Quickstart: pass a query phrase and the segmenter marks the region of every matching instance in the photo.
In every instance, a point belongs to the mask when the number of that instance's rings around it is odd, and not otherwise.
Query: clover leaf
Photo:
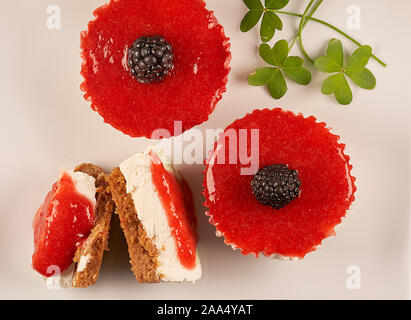
[[[366,67],[370,58],[372,55],[372,50],[370,46],[365,45],[358,48],[351,56],[344,66],[344,54],[342,45],[340,40],[336,39],[332,39],[329,43],[326,56],[321,56],[315,60],[315,65],[318,70],[327,73],[338,73],[329,77],[323,82],[321,90],[323,94],[328,95],[333,94],[338,102],[343,105],[347,105],[351,103],[353,98],[352,91],[346,77],[347,76],[358,86],[361,88],[370,90],[375,88],[376,84],[376,80],[373,74]]]
[[[281,20],[277,14],[272,10],[278,10],[284,8],[288,4],[289,0],[265,0],[265,5],[264,7],[260,0],[243,0],[249,11],[244,17],[241,23],[240,28],[242,32],[247,32],[256,26],[262,16],[262,20],[260,30],[260,37],[263,42],[267,42],[271,40],[274,36],[276,30],[282,30],[283,24]]]
[[[303,67],[304,60],[302,58],[295,56],[288,56],[289,52],[288,42],[285,40],[279,40],[272,48],[267,44],[260,44],[259,52],[264,61],[273,66],[274,67],[268,67],[260,68],[250,75],[248,79],[249,84],[255,86],[263,86],[267,85],[269,91],[273,98],[278,99],[284,96],[287,91],[287,85],[283,73],[290,79],[301,85],[306,85],[310,83],[311,79],[311,74],[307,69]]]
[[[261,0],[243,0],[245,4],[249,10],[250,11],[246,14],[241,23],[240,28],[242,32],[246,32],[252,29],[258,22],[263,14],[264,10],[264,8],[260,1]]]

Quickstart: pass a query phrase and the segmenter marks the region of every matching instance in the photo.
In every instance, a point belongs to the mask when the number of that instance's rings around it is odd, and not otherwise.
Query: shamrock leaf
[[[358,87],[370,90],[376,87],[376,80],[373,74],[366,67],[370,58],[372,55],[372,50],[370,46],[360,46],[351,56],[348,60],[347,64],[344,67],[344,54],[342,45],[340,40],[332,39],[329,43],[326,56],[321,56],[315,60],[315,65],[318,70],[327,73],[338,73],[329,77],[323,82],[321,90],[323,94],[328,95],[333,94],[338,102],[343,105],[347,105],[351,103],[353,97],[351,89],[346,78],[347,75]]]
[[[336,99],[340,104],[345,105],[351,103],[353,97],[351,89],[345,77],[341,72],[337,74],[333,75],[328,78],[324,81],[322,85],[321,92],[326,95],[334,94]]]
[[[272,80],[273,76],[277,69],[269,67],[263,67],[265,68],[260,68],[255,71],[254,73],[249,76],[248,81],[250,85],[257,86],[261,86],[265,85]]]
[[[265,0],[265,7],[272,10],[278,10],[283,8],[288,4],[289,0]]]
[[[263,42],[267,42],[271,40],[274,36],[276,30],[282,30],[283,24],[281,20],[277,14],[272,11],[274,10],[278,10],[283,8],[288,4],[289,0],[265,0],[265,8],[262,4],[260,0],[243,0],[249,11],[245,16],[242,21],[240,26],[241,32],[246,32],[254,28],[261,18],[262,17],[260,32],[260,37]]]
[[[376,84],[376,80],[374,76],[365,66],[367,65],[370,58],[372,54],[372,50],[370,46],[363,46],[358,48],[349,59],[345,68],[345,72],[353,81],[356,85],[364,89],[370,90],[375,88]]]
[[[281,20],[278,16],[278,15],[273,12],[268,11],[264,13],[261,25],[260,31],[260,35],[261,39],[263,42],[267,42],[271,40],[274,36],[276,30],[282,30],[283,26],[283,24]]]
[[[364,89],[371,90],[375,88],[376,84],[376,79],[374,75],[373,75],[371,71],[364,67],[360,70],[348,70],[345,72],[357,86]]]
[[[288,44],[286,40],[281,40],[277,42],[276,42],[272,50],[268,44],[261,44],[259,51],[260,55],[263,59],[263,60],[269,64],[276,66],[281,66],[284,61],[287,57],[289,52]]]
[[[338,72],[342,70],[343,66],[343,48],[340,40],[332,39],[329,43],[327,51],[327,56],[322,56],[315,60],[315,65],[318,70],[324,72],[329,73]]]
[[[284,71],[288,78],[289,78],[299,84],[303,85],[307,85],[310,83],[311,79],[311,74],[306,68],[302,67],[304,62],[304,61],[301,57],[293,56],[289,56],[291,57],[287,57],[282,66],[283,71]]]
[[[246,32],[252,29],[258,22],[263,14],[264,10],[264,8],[260,1],[261,0],[243,0],[249,11],[242,20],[240,28],[242,32]]]
[[[283,73],[290,79],[300,84],[305,85],[309,84],[311,80],[311,73],[303,67],[304,60],[302,58],[294,56],[288,56],[289,52],[288,44],[286,40],[279,40],[272,48],[267,44],[262,44],[259,49],[260,55],[265,62],[275,67],[270,67],[260,68],[250,75],[248,79],[249,84],[255,86],[262,86],[266,85],[273,98],[278,99],[284,96],[287,91],[287,85]]]

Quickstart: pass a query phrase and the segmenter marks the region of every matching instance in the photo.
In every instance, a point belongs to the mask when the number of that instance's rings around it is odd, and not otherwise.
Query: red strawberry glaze
[[[224,143],[221,136],[216,144],[205,172],[204,186],[205,206],[209,208],[210,223],[216,226],[217,233],[225,237],[225,243],[241,250],[244,255],[253,253],[257,256],[261,253],[267,256],[278,255],[289,258],[302,258],[308,253],[315,250],[321,243],[323,239],[334,234],[334,227],[339,224],[354,200],[355,186],[355,178],[350,175],[352,167],[349,163],[349,157],[344,154],[345,145],[339,143],[339,136],[331,134],[325,123],[317,123],[314,117],[305,117],[277,109],[271,110],[267,109],[255,111],[230,125],[226,130],[233,129],[238,133],[238,129],[259,129],[260,152],[259,156],[260,168],[273,164],[288,164],[290,168],[298,171],[301,187],[301,195],[279,211],[263,205],[252,195],[251,182],[252,176],[240,175],[241,164],[217,164],[213,159],[223,151],[214,151]],[[250,154],[250,138],[246,144]],[[228,142],[225,154],[228,160]]]
[[[191,191],[187,183],[183,178],[181,184],[176,176],[165,169],[163,164],[158,156],[152,150],[151,155],[151,168],[152,180],[158,193],[164,209],[166,211],[169,224],[175,243],[177,254],[182,265],[187,269],[193,269],[196,265],[196,248],[197,242],[196,221]]]
[[[34,269],[44,276],[48,277],[52,275],[48,268],[52,266],[56,266],[60,268],[60,272],[64,271],[73,263],[73,259],[77,248],[89,235],[94,225],[94,206],[88,198],[76,191],[75,185],[72,179],[67,173],[63,173],[59,181],[53,185],[44,202],[38,211],[33,221],[34,237],[34,245],[35,249],[32,258],[32,264]]]
[[[83,64],[81,73],[84,79],[81,88],[84,92],[84,97],[92,103],[92,108],[100,114],[106,122],[124,133],[134,137],[144,136],[151,138],[153,131],[161,128],[169,131],[171,135],[181,133],[174,133],[174,121],[182,121],[183,132],[207,120],[225,91],[227,82],[231,57],[228,40],[213,13],[207,10],[203,0],[119,0],[112,1],[94,11],[95,19],[88,24],[88,30],[81,34],[81,44]],[[162,35],[173,47],[175,69],[162,83],[141,84],[132,77],[126,62],[127,49],[137,38],[148,35]]]

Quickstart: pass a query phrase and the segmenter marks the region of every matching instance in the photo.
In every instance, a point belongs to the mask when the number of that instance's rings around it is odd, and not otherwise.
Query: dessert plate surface
[[[350,156],[357,187],[356,200],[347,218],[336,229],[336,236],[325,240],[320,250],[309,254],[301,262],[273,260],[264,257],[242,256],[241,251],[234,251],[215,235],[215,229],[204,214],[202,188],[204,165],[200,164],[206,154],[199,154],[195,164],[182,164],[177,166],[193,189],[199,222],[200,243],[199,248],[204,273],[202,279],[195,284],[137,284],[129,267],[127,250],[118,221],[114,221],[110,242],[111,251],[106,254],[97,284],[87,289],[48,290],[39,275],[30,268],[33,245],[32,218],[57,176],[60,165],[70,169],[83,162],[95,163],[109,171],[131,155],[144,150],[152,142],[146,139],[133,139],[105,124],[82,97],[80,67],[80,32],[85,29],[94,9],[103,4],[102,0],[76,1],[54,0],[53,4],[61,10],[61,29],[51,31],[47,26],[49,1],[6,0],[0,3],[0,34],[3,44],[0,59],[3,63],[0,79],[0,117],[3,121],[0,131],[2,137],[0,219],[0,299],[334,299],[410,299],[410,167],[411,93],[407,71],[411,69],[409,57],[411,46],[403,37],[411,32],[411,22],[408,17],[411,2],[404,0],[394,2],[365,0],[357,3],[361,12],[360,29],[350,29],[351,0],[328,1],[317,11],[316,16],[339,26],[361,41],[367,40],[378,56],[389,64],[385,70],[372,60],[369,65],[378,80],[375,91],[354,89],[354,102],[348,107],[339,106],[332,97],[322,95],[320,89],[324,76],[315,72],[311,86],[290,85],[287,95],[279,101],[273,100],[265,88],[248,86],[246,78],[257,67],[267,66],[256,54],[259,43],[257,28],[245,34],[240,32],[240,22],[247,9],[239,0],[207,0],[207,8],[212,10],[230,38],[232,59],[227,91],[208,121],[185,133],[183,145],[189,145],[192,132],[202,132],[204,139],[196,142],[202,151],[206,149],[206,130],[223,128],[255,109],[281,107],[325,122],[347,147],[346,152]],[[320,25],[310,23],[304,31],[305,49],[314,56],[322,55],[330,38],[341,38],[346,49],[353,52],[354,46]],[[298,22],[294,17],[283,17],[285,31],[276,34],[276,39],[290,39]],[[305,2],[293,1],[286,10],[303,12]],[[381,24],[380,16],[385,16],[389,23]],[[300,55],[296,46],[292,54]]]

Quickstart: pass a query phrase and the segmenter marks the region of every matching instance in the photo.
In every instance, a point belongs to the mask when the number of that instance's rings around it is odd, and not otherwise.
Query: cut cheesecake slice
[[[75,287],[83,288],[95,284],[98,276],[104,251],[107,247],[110,222],[114,207],[106,177],[102,169],[92,164],[83,164],[72,170],[61,169],[59,179],[53,186],[36,215],[33,222],[34,236],[34,253],[32,259],[33,268],[47,279],[48,288]]]
[[[131,266],[138,282],[158,282],[162,281],[179,282],[185,281],[194,282],[201,278],[202,271],[197,248],[198,239],[196,229],[196,221],[191,191],[187,183],[164,155],[162,151],[150,147],[145,152],[137,154],[123,162],[119,168],[114,169],[108,179],[113,198],[115,202],[123,231],[127,241]]]

